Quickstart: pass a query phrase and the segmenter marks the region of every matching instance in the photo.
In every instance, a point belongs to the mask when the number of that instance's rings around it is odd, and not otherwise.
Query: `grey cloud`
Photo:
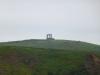
[[[53,33],[55,36],[55,38],[61,39],[78,40],[95,43],[100,44],[100,34],[99,36],[100,28],[100,1],[98,0],[0,0],[0,41],[16,40],[34,38],[45,38],[45,34],[49,33]]]

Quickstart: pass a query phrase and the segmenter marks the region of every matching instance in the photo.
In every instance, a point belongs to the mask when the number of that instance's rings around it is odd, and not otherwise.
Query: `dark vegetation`
[[[5,43],[1,43],[0,46],[0,75],[89,75],[86,70],[84,66],[85,60],[87,55],[92,53],[98,55],[96,56],[100,57],[100,46],[98,45],[92,44],[76,41],[54,40],[49,41],[43,40],[28,40],[24,41],[20,41]]]

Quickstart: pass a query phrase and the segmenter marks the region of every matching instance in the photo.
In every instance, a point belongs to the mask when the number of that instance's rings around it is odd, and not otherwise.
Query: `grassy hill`
[[[1,43],[0,46],[0,75],[88,75],[84,68],[84,63],[87,56],[87,55],[92,53],[98,55],[96,56],[100,57],[100,46],[98,45],[91,44],[83,42],[76,41],[60,40],[25,40],[23,41],[9,42],[5,43]]]

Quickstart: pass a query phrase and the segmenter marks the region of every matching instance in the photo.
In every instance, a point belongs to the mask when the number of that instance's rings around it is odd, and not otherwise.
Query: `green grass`
[[[79,49],[74,50],[76,49],[72,48],[74,49],[65,48],[67,49],[51,49],[37,48],[29,47],[13,46],[1,46],[0,49],[0,69],[4,69],[7,70],[5,74],[2,75],[67,75],[65,74],[70,75],[84,75],[83,70],[81,73],[80,71],[83,67],[82,68],[80,67],[84,65],[84,63],[85,59],[88,54],[91,53],[95,53],[99,58],[100,56],[100,52],[99,47],[85,47],[79,50]],[[8,56],[13,55],[14,59],[16,61],[17,59],[18,63],[17,61],[16,63],[11,60],[14,60],[10,57]],[[32,65],[32,67],[30,67],[30,62]],[[12,54],[16,54],[14,55]],[[5,59],[2,59],[3,58]]]
[[[10,42],[0,43],[0,75],[88,75],[84,69],[84,63],[86,58],[88,54],[96,54],[99,58],[100,56],[100,46],[98,45],[88,43],[79,41],[63,40],[41,40],[33,39],[31,40],[18,41]]]

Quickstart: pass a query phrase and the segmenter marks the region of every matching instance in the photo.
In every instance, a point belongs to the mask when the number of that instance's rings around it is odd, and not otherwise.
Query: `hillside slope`
[[[88,75],[84,69],[84,61],[88,53],[95,53],[99,58],[100,56],[100,51],[81,50],[65,50],[49,49],[43,49],[39,48],[25,47],[7,46],[4,46],[0,47],[0,75]]]
[[[31,40],[16,41],[10,42],[0,43],[0,75],[89,75],[86,70],[84,65],[88,54],[96,54],[100,59],[100,46],[98,45],[82,42],[78,41],[62,40],[38,40],[33,39]]]

